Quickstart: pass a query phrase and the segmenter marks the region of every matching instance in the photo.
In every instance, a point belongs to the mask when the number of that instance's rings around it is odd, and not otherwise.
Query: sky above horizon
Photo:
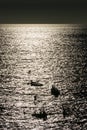
[[[87,19],[86,15],[87,9],[87,1],[85,0],[0,0],[0,23],[87,23]]]

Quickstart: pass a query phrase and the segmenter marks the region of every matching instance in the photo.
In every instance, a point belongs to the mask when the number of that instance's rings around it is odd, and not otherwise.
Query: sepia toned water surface
[[[28,25],[0,25],[0,130],[87,130],[87,94],[86,96],[87,90],[87,27],[80,25],[65,25],[49,24],[41,25],[30,24]],[[43,107],[47,114],[47,120],[39,119],[33,116],[32,117],[32,113],[40,111]],[[53,84],[57,87],[61,94],[57,97],[54,97],[51,93],[51,88]],[[31,86],[30,82],[31,80],[42,83],[44,86]],[[63,108],[66,112],[66,116],[64,118],[63,112]],[[36,94],[37,98],[34,102],[34,97]]]

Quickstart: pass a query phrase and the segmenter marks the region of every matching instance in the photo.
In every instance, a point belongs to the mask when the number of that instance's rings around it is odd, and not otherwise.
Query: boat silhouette
[[[33,81],[31,80],[30,82],[31,86],[43,86],[43,84],[38,81]]]
[[[58,97],[60,95],[60,91],[54,86],[56,85],[52,85],[51,92],[51,94],[55,96],[56,97]]]
[[[47,114],[44,109],[42,111],[41,109],[39,113],[35,112],[31,115],[35,117],[38,119],[43,119],[44,121],[47,120]]]

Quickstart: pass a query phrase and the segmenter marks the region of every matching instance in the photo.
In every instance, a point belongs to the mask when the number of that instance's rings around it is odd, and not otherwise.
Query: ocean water
[[[72,25],[65,24],[67,25],[51,24],[34,24],[14,25],[0,25],[0,130],[87,130],[87,94],[86,96],[87,90],[87,26],[79,25]],[[31,115],[36,111],[38,113],[43,107],[47,115],[47,120],[39,119]],[[54,97],[51,93],[51,88],[53,84],[57,87],[61,94],[58,97]],[[42,83],[44,86],[31,86],[30,82],[31,80]],[[33,99],[36,94],[37,99],[35,100]],[[63,115],[65,111],[65,116]]]

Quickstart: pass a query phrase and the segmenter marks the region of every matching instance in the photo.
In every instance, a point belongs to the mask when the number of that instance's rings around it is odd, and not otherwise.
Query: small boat
[[[34,95],[34,103],[36,106],[37,100],[37,95]]]
[[[34,95],[34,102],[37,98],[37,95]]]
[[[51,94],[55,96],[56,97],[58,97],[60,95],[60,91],[54,86],[56,85],[52,85],[51,92]]]
[[[44,109],[42,112],[41,109],[39,113],[34,112],[32,115],[33,116],[39,119],[43,119],[44,121],[47,120],[47,114]]]
[[[43,86],[43,84],[38,82],[39,81],[36,82],[31,80],[30,84],[32,85],[30,86]]]
[[[28,73],[29,75],[31,72],[31,70],[29,70]]]

